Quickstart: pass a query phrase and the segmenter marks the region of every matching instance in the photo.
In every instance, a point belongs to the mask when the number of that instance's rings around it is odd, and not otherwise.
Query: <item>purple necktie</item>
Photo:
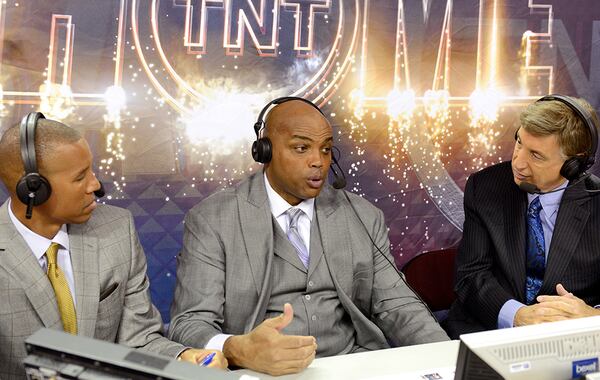
[[[289,240],[296,250],[299,257],[302,262],[306,268],[308,268],[309,262],[309,254],[305,244],[298,230],[298,220],[300,216],[303,212],[301,209],[292,207],[286,211],[289,218],[288,230],[287,231],[287,236]]]

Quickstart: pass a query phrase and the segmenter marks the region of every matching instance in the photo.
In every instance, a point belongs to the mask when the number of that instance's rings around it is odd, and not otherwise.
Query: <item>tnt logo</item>
[[[576,361],[572,362],[572,379],[578,378],[586,374],[596,372],[598,371],[598,358],[591,358],[593,359],[588,359]]]

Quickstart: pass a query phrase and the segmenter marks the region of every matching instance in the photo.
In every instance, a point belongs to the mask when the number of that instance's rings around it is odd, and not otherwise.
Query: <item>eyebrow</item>
[[[547,158],[546,155],[536,150],[531,150],[529,151],[533,154],[536,154],[540,156],[545,159]]]
[[[299,139],[307,141],[313,142],[315,141],[311,138],[306,136],[298,135],[294,135],[293,134],[292,139]],[[333,137],[331,136],[324,141],[325,143],[333,140]]]
[[[89,171],[89,166],[86,166],[85,168],[78,172],[76,176],[74,177],[76,178],[80,176],[86,172],[88,169]]]

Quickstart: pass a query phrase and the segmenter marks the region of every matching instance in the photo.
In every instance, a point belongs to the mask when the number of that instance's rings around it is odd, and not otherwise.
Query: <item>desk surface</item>
[[[454,367],[458,353],[459,341],[442,342],[359,353],[315,359],[309,367],[299,374],[277,377],[273,377],[248,370],[235,371],[236,374],[246,374],[264,379],[288,380],[293,379],[327,380],[338,379],[375,379],[393,375],[395,379],[420,377],[415,373],[422,370],[424,375],[428,369],[436,369]]]

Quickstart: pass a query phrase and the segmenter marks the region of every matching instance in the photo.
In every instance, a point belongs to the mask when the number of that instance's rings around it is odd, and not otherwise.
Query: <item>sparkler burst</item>
[[[40,103],[40,111],[45,114],[48,118],[60,120],[64,120],[72,114],[75,108],[74,99],[70,86],[65,84],[51,83],[46,81],[45,83],[41,85],[39,90],[41,102]]]
[[[403,120],[407,120],[411,118],[416,106],[415,94],[412,89],[401,91],[394,89],[388,94],[387,99],[387,112],[390,117],[395,120],[401,119]]]

